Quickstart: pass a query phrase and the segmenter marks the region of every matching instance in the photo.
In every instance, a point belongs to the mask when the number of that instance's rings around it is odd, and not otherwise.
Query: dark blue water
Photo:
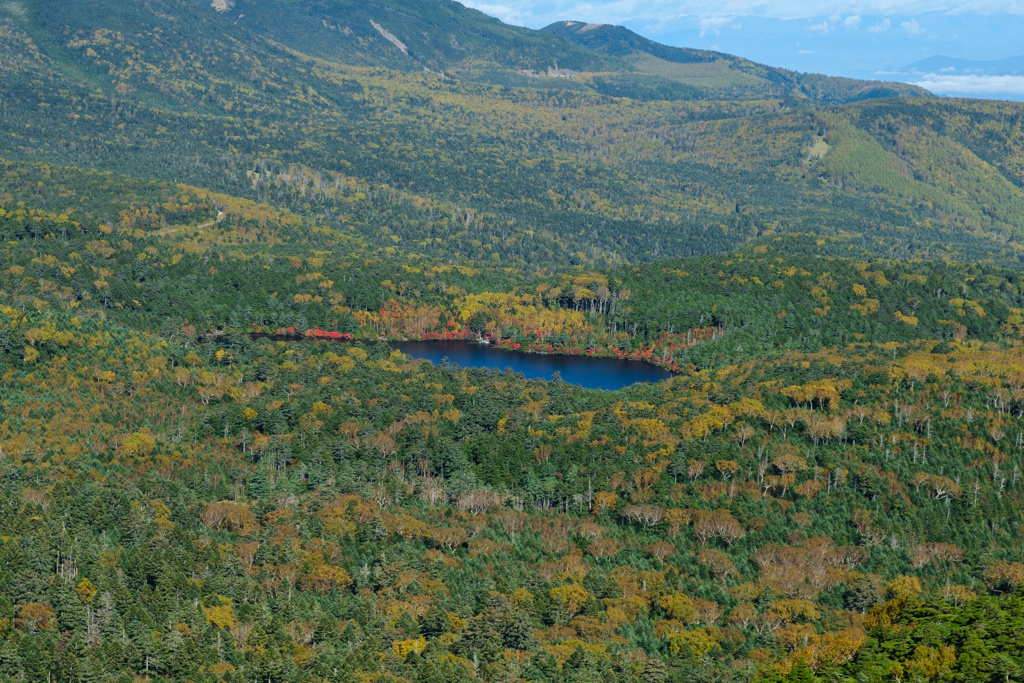
[[[657,382],[671,377],[672,373],[644,362],[562,355],[544,355],[501,349],[488,345],[457,341],[426,341],[392,342],[388,345],[414,358],[428,359],[436,365],[444,358],[463,367],[481,367],[502,370],[510,367],[530,379],[553,379],[555,372],[559,372],[564,381],[593,389],[615,390],[640,382]]]

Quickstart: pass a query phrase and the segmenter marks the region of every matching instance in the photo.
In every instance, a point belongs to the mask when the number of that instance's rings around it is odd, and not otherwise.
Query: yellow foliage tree
[[[663,595],[659,602],[659,606],[673,619],[686,623],[692,623],[696,621],[696,610],[693,601],[686,595],[679,593]]]
[[[407,657],[410,652],[421,653],[425,647],[427,643],[425,638],[420,638],[416,639],[410,639],[392,642],[392,647],[395,654],[403,659]]]
[[[669,645],[669,651],[674,656],[680,656],[686,653],[687,649],[691,650],[698,659],[702,658],[718,645],[718,641],[711,633],[710,629],[705,628],[695,630],[670,633],[665,637]]]
[[[917,577],[900,576],[890,581],[886,586],[886,592],[890,599],[899,600],[905,602],[917,597],[921,593],[922,589],[920,581]]]
[[[550,592],[550,598],[555,602],[563,606],[568,613],[570,618],[578,613],[586,603],[590,597],[588,591],[581,586],[574,584],[570,584],[553,588]]]
[[[811,620],[816,619],[821,615],[815,604],[807,600],[795,599],[787,599],[785,600],[779,600],[774,603],[766,610],[765,615],[769,620],[775,620],[785,623],[791,623],[800,618]]]
[[[84,578],[76,587],[77,592],[85,604],[90,604],[92,599],[98,591],[97,590],[88,578]]]
[[[237,623],[237,619],[232,607],[231,600],[223,597],[218,597],[220,604],[202,608],[205,616],[208,623],[216,628],[231,628]]]
[[[121,448],[122,453],[132,456],[148,455],[153,452],[156,445],[156,441],[152,435],[141,432],[134,432],[122,443]]]

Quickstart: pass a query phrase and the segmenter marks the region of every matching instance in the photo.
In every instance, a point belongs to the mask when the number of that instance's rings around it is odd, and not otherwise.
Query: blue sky
[[[825,74],[922,83],[937,93],[1024,100],[1024,73],[1013,75],[974,74],[951,68],[931,73],[907,70],[908,65],[937,55],[983,61],[1024,55],[1024,0],[942,0],[926,2],[918,0],[824,0],[816,2],[801,0],[714,0],[460,0],[508,23],[538,28],[562,19],[623,25],[647,37],[666,44],[721,50],[771,65]]]

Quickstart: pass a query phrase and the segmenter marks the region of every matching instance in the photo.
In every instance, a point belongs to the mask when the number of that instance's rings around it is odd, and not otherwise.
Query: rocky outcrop
[[[374,21],[370,20],[371,25],[387,40],[397,47],[404,54],[408,55],[408,48],[402,41],[389,31]]]

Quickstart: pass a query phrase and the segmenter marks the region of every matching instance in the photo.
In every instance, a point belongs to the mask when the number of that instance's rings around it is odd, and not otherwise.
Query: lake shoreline
[[[669,370],[650,363],[622,363],[624,359],[593,354],[569,354],[509,348],[509,345],[484,344],[459,340],[423,340],[401,341],[390,340],[388,345],[414,358],[424,359],[436,364],[445,359],[462,367],[480,367],[501,371],[511,369],[531,379],[558,380],[592,389],[615,390],[645,382],[654,383],[670,379],[676,375]]]
[[[615,390],[646,382],[654,383],[674,378],[679,372],[644,358],[625,354],[618,355],[593,349],[562,352],[549,345],[539,348],[535,345],[521,345],[510,341],[482,343],[477,339],[418,339],[375,337],[358,337],[352,334],[308,330],[305,334],[283,331],[249,333],[250,338],[264,338],[282,342],[381,342],[413,358],[427,360],[436,365],[446,359],[462,367],[477,367],[503,371],[509,368],[531,379],[558,380],[592,389]],[[620,361],[638,361],[629,364]]]
[[[444,342],[480,343],[480,345],[502,350],[544,356],[603,359],[639,362],[675,375],[693,373],[695,368],[683,368],[677,363],[668,363],[652,357],[656,348],[645,349],[645,345],[628,353],[611,346],[582,349],[578,347],[561,347],[533,342],[524,343],[506,339],[481,343],[481,337],[464,333],[426,333],[418,339],[405,337],[362,337],[349,333],[341,333],[311,328],[302,333],[290,327],[286,330],[280,329],[271,332],[260,331],[249,333],[254,338],[269,338],[279,341],[332,341],[336,342],[375,341],[387,343]]]

